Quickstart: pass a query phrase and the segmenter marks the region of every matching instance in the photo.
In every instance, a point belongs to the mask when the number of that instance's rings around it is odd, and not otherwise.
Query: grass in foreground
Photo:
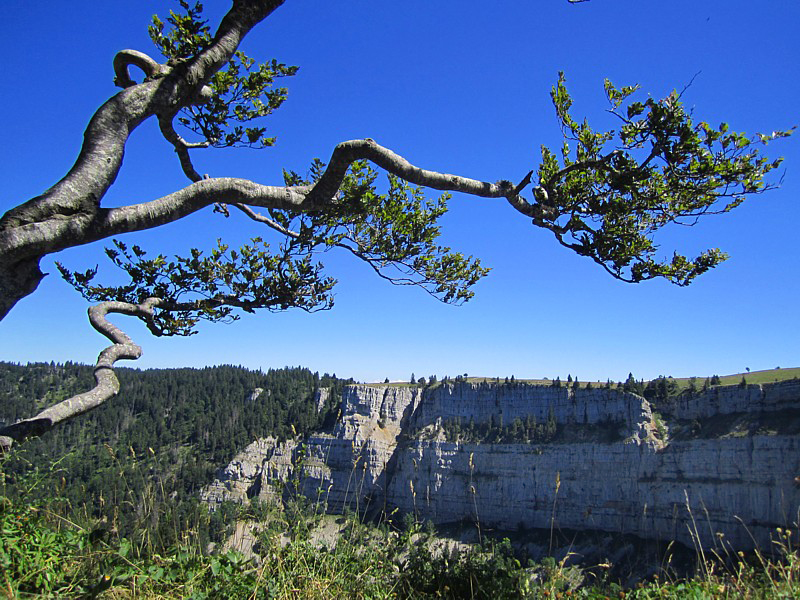
[[[540,564],[524,564],[516,557],[509,541],[486,541],[483,545],[460,549],[443,545],[431,529],[425,530],[412,520],[401,530],[363,525],[349,516],[335,546],[325,546],[311,540],[315,517],[298,517],[296,512],[275,512],[259,534],[252,559],[230,549],[208,556],[188,540],[177,547],[136,556],[128,539],[116,539],[103,530],[78,525],[44,507],[26,506],[0,497],[0,595],[10,598],[41,597],[64,598],[423,598],[672,598],[800,598],[800,564],[796,531],[779,530],[776,542],[779,559],[767,559],[763,554],[739,555],[737,562],[726,567],[718,563],[701,563],[698,576],[681,582],[655,578],[628,590],[602,576],[613,565],[603,564],[586,570],[547,558]]]

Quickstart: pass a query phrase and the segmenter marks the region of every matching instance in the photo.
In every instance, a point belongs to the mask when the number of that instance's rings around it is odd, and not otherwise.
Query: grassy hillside
[[[800,378],[800,366],[793,368],[780,368],[758,371],[746,372],[729,375],[720,375],[721,385],[732,385],[740,383],[743,376],[749,384],[757,384],[770,383],[798,378]],[[675,380],[681,385],[688,385],[689,378],[679,378]],[[703,381],[700,377],[696,379]]]

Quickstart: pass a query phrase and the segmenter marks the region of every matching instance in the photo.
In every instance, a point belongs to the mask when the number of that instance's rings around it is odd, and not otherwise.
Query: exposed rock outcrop
[[[247,401],[249,402],[253,402],[257,400],[264,391],[264,389],[263,388],[255,387],[248,397]],[[268,396],[270,392],[268,389]]]
[[[486,526],[510,529],[555,527],[630,533],[646,538],[674,539],[689,545],[697,541],[708,547],[728,542],[737,549],[759,544],[766,548],[773,528],[798,522],[800,488],[795,479],[800,473],[800,381],[764,385],[714,387],[702,394],[681,398],[662,411],[675,439],[663,439],[666,428],[643,397],[614,390],[479,383],[443,384],[424,392],[417,387],[349,386],[343,392],[341,418],[333,431],[279,444],[273,439],[255,441],[220,473],[220,477],[202,495],[212,505],[225,499],[268,498],[285,492],[286,483],[335,512],[346,506],[362,511],[398,509],[438,523],[472,519]],[[515,420],[555,421],[560,434],[546,443],[484,443],[447,441],[442,422],[510,424]],[[596,436],[596,432],[613,429],[614,436]]]

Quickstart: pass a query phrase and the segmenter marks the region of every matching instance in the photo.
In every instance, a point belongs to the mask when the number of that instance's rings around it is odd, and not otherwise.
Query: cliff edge
[[[773,529],[799,522],[800,497],[800,381],[794,380],[774,384],[712,387],[704,393],[681,397],[656,413],[641,396],[611,389],[579,389],[511,383],[446,383],[430,388],[353,385],[343,391],[340,418],[332,431],[281,443],[273,439],[257,440],[236,457],[200,495],[212,507],[223,500],[272,499],[291,489],[324,504],[329,512],[340,512],[345,506],[363,512],[397,510],[439,523],[467,520],[502,529],[558,527],[634,534],[640,537],[746,549],[756,544],[768,548]]]

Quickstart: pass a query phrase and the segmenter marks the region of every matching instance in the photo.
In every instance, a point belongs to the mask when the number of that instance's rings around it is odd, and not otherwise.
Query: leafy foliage
[[[197,2],[192,6],[185,0],[178,0],[181,7],[186,13],[185,15],[171,11],[167,18],[168,30],[164,34],[165,24],[156,14],[152,18],[152,25],[147,29],[151,39],[164,56],[175,63],[196,56],[210,44],[211,40],[210,29],[206,21],[201,20],[202,4]]]
[[[8,598],[31,594],[41,594],[53,597],[77,596],[86,589],[80,585],[80,571],[91,563],[89,555],[91,550],[87,534],[69,529],[61,530],[46,523],[37,507],[13,502],[4,496],[0,496],[0,583]]]
[[[131,283],[120,286],[92,285],[98,268],[89,269],[83,273],[73,273],[57,262],[61,275],[89,301],[114,300],[138,304],[153,296],[162,300],[156,310],[151,330],[158,335],[192,335],[197,322],[202,319],[214,322],[228,322],[238,319],[235,308],[250,312],[263,308],[273,311],[296,307],[310,312],[332,308],[333,300],[329,293],[336,281],[321,275],[322,264],[312,264],[308,253],[302,258],[295,258],[291,248],[277,255],[270,254],[268,245],[260,238],[254,238],[251,245],[245,244],[237,252],[221,242],[206,257],[199,249],[192,249],[189,257],[176,256],[174,261],[169,261],[161,254],[152,259],[146,258],[146,252],[136,245],[129,248],[122,241],[114,240],[115,248],[105,248],[108,258],[129,276]]]
[[[616,87],[606,79],[605,89],[612,113],[621,123],[619,130],[594,131],[586,120],[579,124],[570,114],[572,102],[562,72],[550,95],[565,138],[560,158],[542,146],[542,162],[538,170],[539,182],[535,194],[541,205],[533,223],[552,230],[560,243],[596,261],[615,277],[632,283],[661,276],[679,285],[688,285],[696,276],[724,261],[727,255],[713,248],[692,259],[675,253],[671,260],[659,261],[654,257],[658,248],[651,238],[656,231],[668,224],[692,224],[702,215],[728,212],[740,204],[747,194],[762,192],[774,186],[764,182],[765,176],[780,165],[781,159],[770,161],[759,153],[758,146],[792,134],[791,130],[750,137],[731,131],[725,122],[715,129],[706,122],[696,123],[681,103],[681,95],[674,91],[664,99],[623,103],[638,90],[638,86]]]
[[[404,597],[487,598],[498,599],[523,597],[527,576],[526,571],[507,538],[499,541],[488,539],[481,545],[471,546],[462,551],[447,552],[434,550],[435,537],[432,532],[423,532],[415,522],[402,538],[408,548],[408,557],[401,564],[401,574],[399,584],[399,596]]]
[[[287,97],[287,89],[283,87],[273,88],[276,79],[295,75],[299,67],[286,65],[275,60],[259,63],[241,51],[237,51],[224,69],[217,71],[208,83],[213,93],[207,103],[188,107],[182,110],[178,122],[214,147],[232,147],[236,146],[261,147],[273,146],[275,137],[265,137],[266,127],[244,125],[267,115],[280,107]],[[201,53],[211,43],[211,34],[207,21],[201,19],[203,5],[197,1],[192,7],[186,0],[179,0],[185,15],[171,11],[165,23],[155,14],[149,29],[150,37],[163,55],[169,59],[168,64],[176,65]]]
[[[272,254],[268,245],[260,237],[234,251],[221,241],[206,257],[199,249],[192,249],[188,257],[177,256],[171,261],[161,254],[151,259],[136,244],[130,248],[119,240],[105,251],[112,263],[128,275],[131,283],[119,286],[93,284],[98,267],[75,273],[57,262],[62,277],[89,301],[115,300],[138,304],[151,297],[161,299],[149,328],[157,335],[192,335],[197,321],[228,322],[237,319],[236,308],[250,313],[262,307],[274,312],[294,307],[311,312],[332,308],[333,299],[330,293],[336,281],[322,275],[322,263],[312,263],[311,255],[342,247],[369,264],[380,276],[398,285],[417,285],[445,303],[461,304],[475,295],[471,288],[490,271],[472,258],[435,243],[441,232],[437,222],[447,211],[448,194],[429,202],[421,190],[392,175],[388,176],[388,193],[378,193],[375,183],[378,173],[364,161],[357,161],[350,169],[336,201],[324,209],[306,212],[270,209],[267,224],[287,236],[279,252]],[[309,181],[294,173],[285,173],[288,185],[304,185],[319,177],[325,165],[317,160],[312,164]]]
[[[324,251],[335,247],[344,248],[366,262],[382,277],[397,285],[418,285],[444,302],[457,304],[467,301],[474,295],[471,289],[490,270],[480,265],[481,261],[436,244],[441,231],[437,221],[447,212],[448,194],[444,194],[435,201],[428,200],[421,188],[413,186],[391,174],[387,175],[388,189],[386,193],[378,193],[375,183],[379,174],[365,161],[357,161],[351,165],[335,201],[321,210],[299,213],[283,210],[270,210],[270,215],[283,231],[290,231],[289,247],[305,251]],[[326,165],[317,159],[312,165],[307,179],[293,172],[285,172],[286,185],[302,185],[316,182]]]
[[[329,309],[334,304],[330,292],[337,281],[322,275],[322,263],[311,263],[312,254],[339,248],[347,250],[371,266],[377,274],[397,285],[417,285],[445,303],[461,304],[475,295],[471,288],[490,271],[477,260],[436,243],[440,233],[439,220],[447,211],[448,193],[433,201],[428,200],[420,189],[389,173],[387,193],[378,193],[376,185],[378,174],[366,161],[357,161],[350,167],[336,198],[323,209],[300,212],[287,209],[269,209],[269,218],[259,216],[263,221],[286,237],[279,252],[272,254],[268,245],[259,237],[235,251],[220,241],[208,256],[194,247],[188,257],[177,256],[170,262],[162,253],[150,260],[139,246],[128,246],[114,239],[114,248],[105,248],[108,258],[129,276],[131,283],[120,286],[93,284],[98,267],[75,273],[57,262],[62,277],[91,302],[114,300],[138,304],[151,297],[161,299],[149,328],[157,335],[192,335],[197,321],[229,322],[238,318],[235,309],[251,312],[261,308],[276,311],[296,307],[309,311]],[[294,172],[284,172],[287,185],[308,185],[319,179],[326,166],[316,158],[306,179]]]

